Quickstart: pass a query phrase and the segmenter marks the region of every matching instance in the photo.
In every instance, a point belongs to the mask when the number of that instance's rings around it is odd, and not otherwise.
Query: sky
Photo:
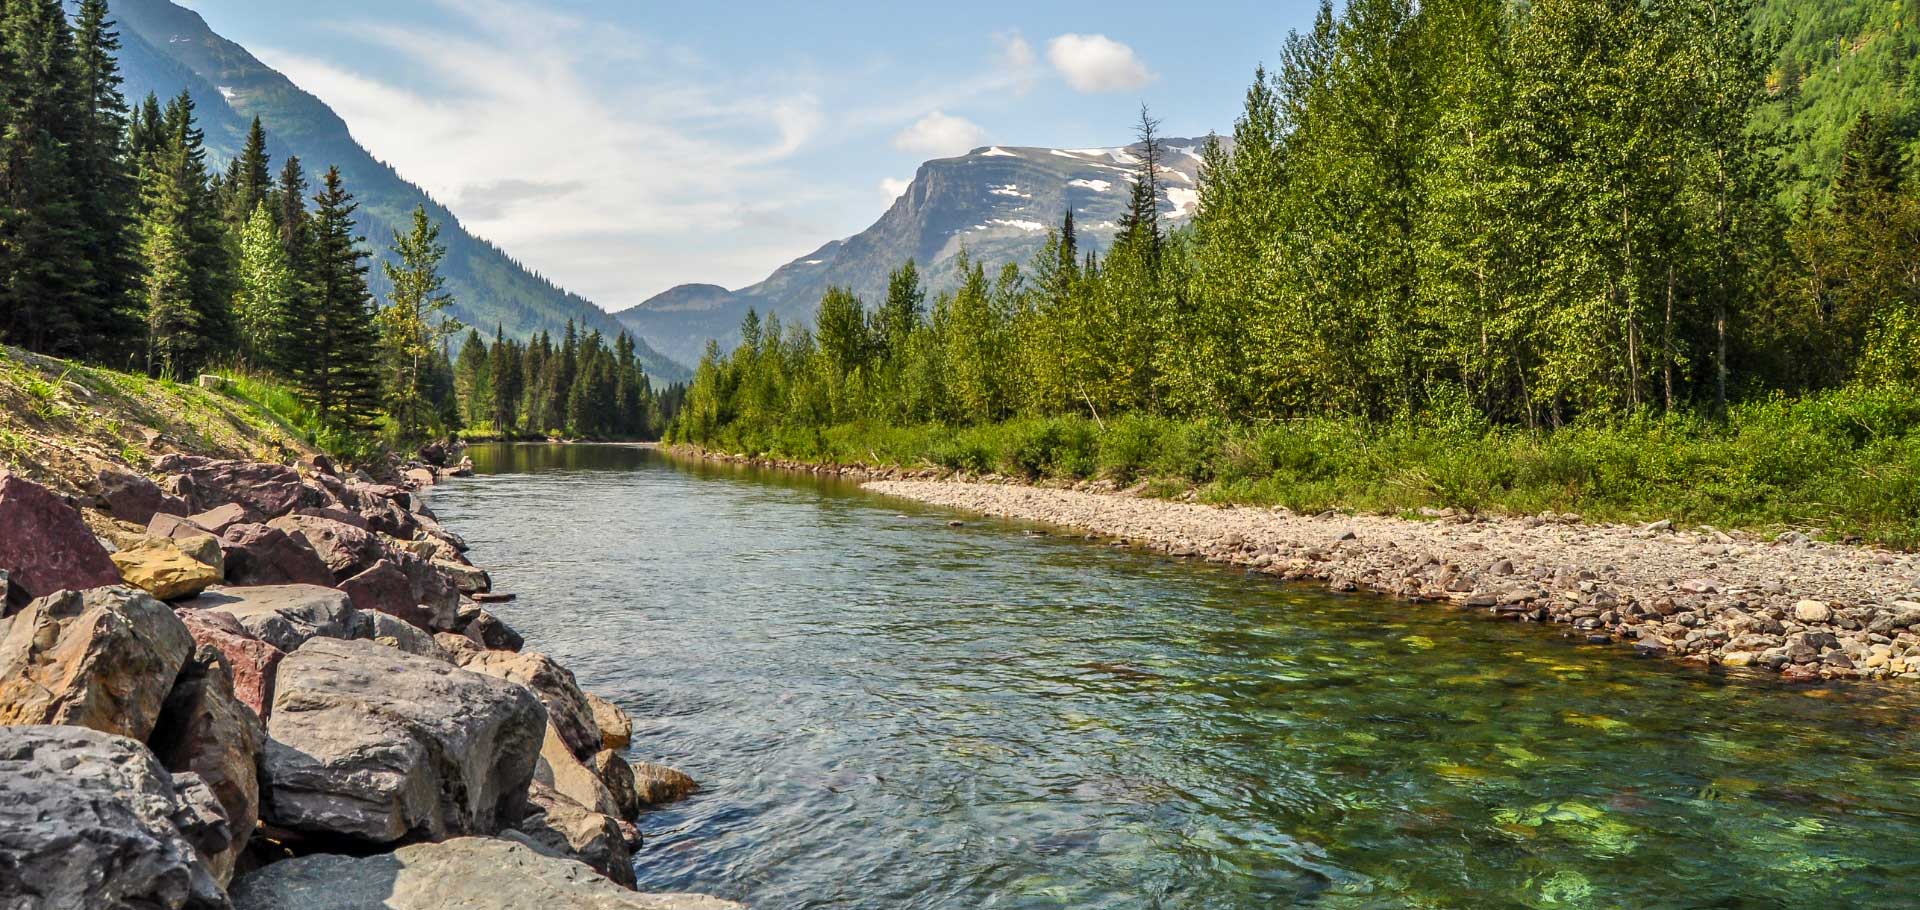
[[[621,0],[180,0],[229,37],[335,108],[364,146],[447,204],[468,227],[548,277],[613,311],[681,283],[708,283],[737,288],[757,282],[783,263],[871,226],[903,190],[921,162],[993,144],[1079,148],[1124,145],[1144,103],[1173,138],[1229,132],[1256,65],[1275,61],[1289,31],[1309,25],[1317,0],[1059,3],[988,0],[960,3],[629,2]]]

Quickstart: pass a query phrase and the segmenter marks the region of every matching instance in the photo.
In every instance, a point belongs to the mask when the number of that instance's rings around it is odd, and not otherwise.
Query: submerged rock
[[[276,863],[238,879],[232,892],[236,910],[440,910],[451,907],[476,910],[747,910],[742,904],[700,895],[637,893],[624,889],[580,862],[550,856],[519,842],[493,838],[461,838],[441,843],[407,846],[392,853],[360,859],[330,855],[307,856]]]
[[[152,733],[164,700],[194,647],[186,626],[164,605],[142,592],[116,587],[80,592],[66,591],[34,601],[0,631],[0,724],[59,724],[79,726],[144,740]]]
[[[207,787],[191,774],[171,778],[140,741],[73,726],[0,726],[0,907],[69,910],[121,910],[126,907],[165,910],[219,910],[229,905],[199,851],[223,845],[225,830],[205,816]]]
[[[268,823],[315,839],[373,845],[497,832],[520,818],[546,724],[540,702],[524,687],[369,642],[315,639],[283,661],[278,675],[263,767],[263,817]]]
[[[692,777],[674,768],[649,762],[640,762],[632,766],[636,792],[640,805],[644,808],[656,807],[679,801],[698,791],[699,785]]]

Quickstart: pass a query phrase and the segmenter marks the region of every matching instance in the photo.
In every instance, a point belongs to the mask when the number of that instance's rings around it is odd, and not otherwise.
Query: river
[[[881,500],[845,483],[677,461],[647,449],[587,446],[495,446],[472,451],[481,476],[437,488],[430,503],[517,602],[497,608],[530,642],[636,716],[635,756],[683,768],[705,785],[696,798],[640,819],[648,842],[636,855],[642,891],[697,890],[748,902],[758,910],[979,910],[985,908],[1264,910],[1271,908],[1727,908],[1903,908],[1920,907],[1920,700],[1909,690],[1857,686],[1799,690],[1662,663],[1444,609],[1329,593],[1011,526]]]

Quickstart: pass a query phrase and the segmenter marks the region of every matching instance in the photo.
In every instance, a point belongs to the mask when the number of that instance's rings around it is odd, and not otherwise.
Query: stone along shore
[[[633,723],[618,707],[581,690],[570,671],[538,653],[480,603],[498,600],[487,573],[468,562],[465,542],[438,523],[418,493],[444,473],[416,466],[383,483],[312,456],[293,466],[167,455],[156,461],[157,478],[105,468],[80,497],[69,497],[0,470],[0,849],[0,907],[84,910],[128,907],[263,910],[385,910],[549,908],[591,910],[725,910],[739,905],[703,896],[636,894],[631,854],[640,837],[632,822],[646,807],[686,796],[694,782],[672,769],[626,761]]]
[[[967,482],[894,474],[892,479],[871,480],[865,487],[877,493],[990,516],[1066,527],[1175,556],[1201,558],[1288,580],[1321,582],[1340,592],[1369,591],[1409,600],[1449,603],[1517,621],[1563,624],[1590,641],[1627,643],[1644,654],[1709,665],[1774,670],[1790,680],[1920,678],[1920,558],[1860,547],[1822,544],[1792,532],[1772,540],[1706,528],[1679,530],[1666,521],[1642,527],[1586,525],[1573,515],[1520,519],[1435,515],[1426,521],[1373,516],[1297,515],[1283,509],[1221,508],[1086,489],[1039,488],[1010,482]],[[862,468],[847,475],[873,477]]]

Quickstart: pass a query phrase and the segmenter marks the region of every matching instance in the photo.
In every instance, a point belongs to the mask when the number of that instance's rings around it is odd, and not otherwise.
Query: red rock
[[[338,587],[350,595],[356,610],[385,613],[429,632],[437,631],[434,627],[434,611],[418,604],[413,595],[413,588],[406,574],[391,562],[381,561],[365,571],[341,583]]]
[[[232,674],[234,697],[254,711],[264,724],[272,704],[274,676],[279,663],[286,656],[282,650],[251,636],[232,614],[209,610],[182,608],[173,611],[185,624],[197,647],[212,647],[223,655]]]
[[[172,514],[161,513],[153,516],[147,524],[147,532],[148,536],[172,539],[179,539],[214,534],[211,530],[201,526],[189,518]]]
[[[88,528],[80,513],[46,488],[11,473],[0,470],[0,569],[8,572],[11,585],[20,589],[30,598],[43,597],[62,590],[83,590],[120,584],[121,575],[102,544]]]
[[[215,536],[224,535],[228,529],[236,525],[247,523],[248,516],[246,508],[236,503],[229,503],[189,517],[190,521]]]
[[[364,572],[386,557],[386,548],[370,532],[346,522],[309,514],[299,514],[275,519],[268,524],[289,534],[304,538],[326,564],[336,580],[342,581]]]
[[[220,461],[193,456],[172,455],[159,459],[158,469],[177,476],[175,484],[194,508],[203,511],[235,502],[246,508],[250,517],[261,520],[287,515],[302,507],[318,504],[295,468],[282,465],[237,461]]]
[[[222,539],[221,548],[225,562],[226,578],[229,584],[238,587],[299,584],[329,587],[335,583],[333,572],[304,538],[267,525],[243,524],[229,528]]]
[[[156,513],[183,515],[188,511],[187,503],[179,497],[164,493],[157,484],[142,475],[116,468],[104,468],[98,474],[97,485],[99,489],[98,498],[108,513],[117,520],[146,525]]]

